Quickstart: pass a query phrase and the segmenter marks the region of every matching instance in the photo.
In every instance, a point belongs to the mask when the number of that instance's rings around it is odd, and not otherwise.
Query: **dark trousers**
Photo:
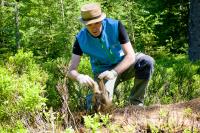
[[[126,70],[124,72],[114,79],[105,81],[105,86],[107,90],[109,93],[109,97],[112,101],[114,91],[117,86],[122,82],[132,79],[134,80],[134,85],[131,90],[130,97],[130,103],[134,105],[137,105],[144,102],[144,98],[145,92],[148,86],[148,84],[154,69],[154,59],[151,57],[142,53],[136,53],[136,59],[134,64],[133,64]],[[92,95],[88,95],[86,99],[87,101],[87,108],[91,106],[91,101]]]

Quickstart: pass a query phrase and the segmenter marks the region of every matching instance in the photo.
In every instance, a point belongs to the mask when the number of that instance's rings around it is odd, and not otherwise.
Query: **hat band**
[[[97,19],[101,17],[101,15],[91,18],[86,19],[82,18],[83,21],[89,21],[95,19]]]

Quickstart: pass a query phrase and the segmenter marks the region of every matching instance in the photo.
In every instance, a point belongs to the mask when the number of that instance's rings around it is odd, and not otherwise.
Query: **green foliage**
[[[95,114],[93,117],[89,115],[88,116],[84,116],[84,124],[86,128],[91,129],[92,129],[93,132],[97,131],[98,127],[99,129],[101,125],[100,123],[100,119],[99,115]]]
[[[159,111],[159,115],[162,119],[163,118],[167,117],[167,115],[169,112],[165,110],[160,109],[162,110]]]
[[[184,116],[187,117],[191,117],[193,112],[191,108],[187,108],[185,109],[184,110]]]
[[[153,124],[148,125],[150,126],[150,131],[153,133],[159,133],[159,128]]]
[[[145,105],[149,105],[157,103],[164,104],[174,103],[175,102],[191,100],[191,99],[199,97],[200,91],[200,76],[199,72],[200,66],[199,62],[193,63],[191,63],[185,55],[172,55],[174,56],[166,55],[168,56],[164,55],[163,56],[156,59],[155,69],[151,80],[145,96]],[[130,94],[130,91],[134,85],[133,80],[129,80],[119,85],[115,91],[115,93],[113,101],[118,107],[122,107],[126,105],[127,105]]]
[[[66,129],[65,128],[65,133],[74,133],[75,132],[73,128],[71,127]]]
[[[188,25],[189,1],[176,1],[170,0],[166,2],[167,1],[161,0],[147,0],[149,1],[143,0],[136,0],[136,3],[141,7],[140,11],[141,10],[145,11],[144,14],[139,15],[145,18],[153,18],[151,19],[147,19],[146,23],[145,24],[147,23],[150,28],[146,27],[143,29],[149,29],[153,35],[154,36],[155,36],[153,40],[149,41],[152,43],[156,43],[153,48],[153,51],[156,51],[156,47],[163,46],[172,53],[186,53],[188,48],[187,41],[187,31]]]
[[[194,128],[193,130],[189,129],[184,129],[183,133],[198,133],[198,129]]]
[[[177,1],[175,2],[171,0],[168,2],[158,0],[148,1],[141,0],[131,1],[118,1],[110,0],[106,1],[100,0],[93,0],[87,1],[83,0],[79,0],[71,2],[70,0],[63,0],[63,4],[61,1],[54,1],[50,0],[46,1],[36,0],[35,1],[31,0],[25,1],[23,0],[18,3],[20,12],[19,16],[20,30],[20,45],[26,50],[31,50],[36,57],[43,60],[40,61],[51,59],[55,59],[64,55],[71,56],[70,51],[75,38],[75,36],[82,26],[78,19],[80,15],[80,6],[86,3],[93,2],[97,2],[101,3],[103,10],[107,15],[107,17],[115,18],[121,20],[125,26],[128,32],[131,41],[137,51],[141,51],[153,54],[161,47],[173,53],[186,53],[187,49],[187,34],[188,12],[188,1]],[[0,13],[2,17],[0,21],[1,26],[0,31],[1,36],[0,39],[1,46],[0,51],[0,59],[4,59],[16,52],[15,35],[15,22],[11,20],[14,16],[14,7],[10,6],[1,7]],[[13,0],[8,2],[14,2]]]
[[[68,66],[74,40],[76,35],[82,26],[78,19],[80,15],[80,5],[91,2],[97,2],[101,3],[103,10],[108,17],[119,19],[124,24],[130,39],[134,47],[135,51],[141,51],[153,56],[156,60],[155,70],[146,93],[145,104],[148,105],[159,102],[165,104],[184,100],[188,100],[199,96],[200,92],[200,63],[191,63],[187,60],[186,55],[172,55],[170,54],[182,53],[186,54],[188,45],[187,40],[188,6],[188,1],[175,1],[171,0],[167,1],[159,0],[137,0],[133,1],[129,0],[123,1],[109,0],[105,1],[101,0],[78,0],[74,1],[68,0],[59,1],[45,0],[22,0],[18,2],[19,7],[20,39],[21,47],[26,51],[33,51],[29,52],[20,51],[13,57],[16,52],[15,34],[14,7],[10,6],[0,6],[0,75],[0,132],[6,132],[6,128],[10,128],[13,131],[23,132],[23,127],[18,121],[21,117],[40,109],[45,104],[57,111],[61,106],[61,99],[56,89],[57,82],[63,82],[64,75],[60,70],[59,66]],[[85,103],[85,96],[91,91],[87,88],[81,86],[67,78],[67,85],[69,93],[69,105],[71,110],[80,110],[84,109]],[[133,85],[133,81],[128,81],[120,85],[119,89],[116,93],[117,95],[113,102],[120,107],[126,105],[130,90]],[[94,131],[102,124],[98,124],[100,118],[105,125],[108,121],[108,117],[99,115],[94,118],[84,118],[88,121],[87,126]],[[82,59],[79,69],[78,67],[79,72],[92,76],[91,68],[88,57]],[[91,122],[98,123],[92,127]],[[13,0],[5,0],[8,2],[16,2]],[[41,64],[42,68],[37,63]]]
[[[27,133],[28,131],[24,126],[22,122],[21,121],[17,121],[14,126],[11,127],[10,125],[5,125],[1,126],[0,124],[0,132],[3,133],[9,133],[7,132],[11,133],[15,133],[13,132],[20,133]]]
[[[10,57],[9,61],[6,65],[6,67],[0,66],[0,104],[0,125],[4,126],[5,124],[11,127],[20,126],[16,122],[27,115],[34,112],[34,111],[41,110],[44,105],[45,107],[45,103],[46,99],[43,96],[47,74],[35,63],[34,62],[33,55],[31,52],[25,53],[22,52],[24,51],[20,51],[14,56]]]
[[[110,118],[109,114],[103,115],[100,113],[99,114],[102,121],[103,125],[105,125],[109,124],[110,120]]]
[[[170,103],[177,102],[183,100],[189,100],[199,96],[200,88],[199,89],[200,83],[200,75],[198,74],[199,64],[200,63],[192,64],[185,56],[181,55],[173,55],[177,57],[163,57],[163,58],[156,61],[156,66],[155,71],[153,75],[148,89],[147,92],[146,101],[145,99],[146,104],[150,104],[159,102],[162,103]]]
[[[60,78],[61,80],[62,76],[62,75],[59,70],[58,65],[59,64],[61,63],[58,61],[62,59],[60,58],[56,59],[58,60],[50,60],[46,62],[43,64],[43,68],[48,72],[48,77],[49,77],[46,83],[46,89],[45,87],[46,92],[46,96],[48,100],[46,104],[47,104],[48,107],[53,107],[55,109],[59,109],[57,108],[61,107],[61,99],[57,91],[56,86]]]
[[[48,72],[48,79],[46,85],[46,97],[48,98],[47,105],[49,107],[53,107],[54,109],[55,110],[61,107],[61,98],[57,91],[56,85],[57,87],[58,82],[62,81],[65,75],[59,70],[61,70],[60,67],[64,67],[64,66],[68,67],[69,63],[69,59],[67,58],[61,57],[54,60],[50,60],[46,62],[43,64],[43,68]],[[90,89],[89,88],[78,85],[78,83],[73,81],[69,79],[67,79],[67,85],[69,93],[69,104],[72,110],[81,110],[85,109],[85,96],[89,93]],[[81,73],[89,74],[92,78],[91,66],[90,68],[89,59],[87,58],[83,58],[80,64],[78,69],[79,69]]]
[[[13,15],[14,8],[10,7],[4,7],[0,6],[0,17],[1,15],[0,24],[0,60],[6,59],[7,58],[12,55],[13,55],[13,51],[14,53],[16,49],[15,40],[15,23],[12,21],[13,17],[14,13]]]
[[[104,115],[100,114],[96,114],[95,112],[94,116],[89,115],[85,116],[84,117],[84,124],[87,129],[91,129],[93,133],[95,132],[104,125],[105,126],[109,124],[109,114]]]

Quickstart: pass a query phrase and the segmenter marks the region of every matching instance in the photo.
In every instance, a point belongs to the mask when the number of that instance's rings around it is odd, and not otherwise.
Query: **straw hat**
[[[80,21],[84,24],[86,25],[94,23],[101,21],[106,18],[106,14],[101,11],[101,8],[99,4],[95,3],[91,3],[89,4],[83,5],[81,8],[81,16]]]

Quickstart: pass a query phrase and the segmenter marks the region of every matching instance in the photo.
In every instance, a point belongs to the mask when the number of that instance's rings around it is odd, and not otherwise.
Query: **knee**
[[[155,62],[153,58],[151,56],[145,55],[143,55],[139,57],[136,61],[136,63],[134,67],[135,67],[135,74],[136,78],[141,79],[150,79],[151,74],[152,75],[154,68],[154,62]]]

